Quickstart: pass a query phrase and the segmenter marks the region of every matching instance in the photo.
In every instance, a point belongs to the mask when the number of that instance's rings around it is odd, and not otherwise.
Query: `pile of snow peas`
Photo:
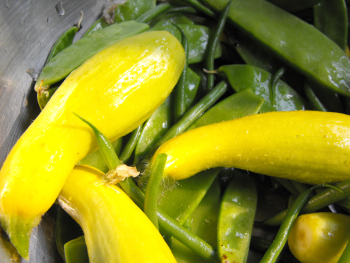
[[[274,178],[234,168],[216,168],[207,170],[182,181],[162,180],[166,156],[160,155],[152,169],[147,164],[161,144],[182,133],[206,125],[266,112],[308,110],[336,112],[349,115],[350,109],[350,63],[347,56],[348,30],[347,4],[345,0],[313,0],[297,1],[275,0],[175,0],[163,2],[138,0],[128,0],[108,13],[108,24],[105,16],[96,21],[78,41],[73,42],[76,33],[84,22],[67,30],[58,40],[52,50],[35,86],[39,105],[43,109],[58,87],[61,81],[86,60],[101,50],[120,40],[145,31],[166,30],[176,36],[183,46],[186,53],[186,63],[181,76],[173,92],[148,120],[131,133],[111,143],[92,125],[101,149],[85,157],[79,164],[91,165],[105,173],[122,163],[137,167],[141,174],[137,179],[126,178],[118,184],[143,211],[160,231],[178,262],[299,262],[285,245],[295,219],[299,213],[309,213],[324,211],[346,214],[350,212],[350,180],[333,185],[315,186],[286,179]],[[80,227],[57,205],[56,239],[58,250],[65,262],[88,262],[86,247]],[[132,21],[148,24],[148,28],[135,26]],[[348,246],[344,252],[343,258],[350,254]]]

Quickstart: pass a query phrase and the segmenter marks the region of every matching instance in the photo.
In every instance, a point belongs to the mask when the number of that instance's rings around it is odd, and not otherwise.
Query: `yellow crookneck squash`
[[[172,35],[165,31],[154,31],[144,33],[122,40],[98,53],[69,75],[54,95],[41,113],[17,142],[6,159],[0,172],[0,217],[1,225],[8,235],[22,257],[29,259],[29,241],[31,229],[39,224],[41,216],[46,212],[55,201],[74,165],[89,153],[97,148],[93,131],[74,114],[77,114],[91,122],[106,135],[109,140],[114,140],[132,131],[146,120],[157,107],[161,105],[171,92],[178,80],[185,63],[185,54],[180,42]]]

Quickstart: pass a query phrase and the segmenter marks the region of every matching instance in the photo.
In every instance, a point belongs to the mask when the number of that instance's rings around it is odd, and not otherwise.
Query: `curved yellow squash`
[[[318,184],[342,181],[350,178],[350,116],[345,114],[310,111],[295,111],[291,112],[272,112],[248,116],[230,121],[204,126],[184,133],[164,143],[157,151],[151,161],[153,163],[157,153],[166,153],[168,157],[165,169],[164,175],[177,180],[185,179],[203,170],[214,167],[234,167],[272,176],[276,176],[313,184]]]
[[[76,166],[68,178],[58,198],[59,204],[79,223],[83,230],[88,251],[89,259],[90,263],[97,262],[132,263],[136,262],[143,263],[151,262],[154,263],[176,263],[174,256],[161,235],[156,228],[143,212],[136,205],[119,187],[112,185],[106,185],[102,179],[103,173],[91,167],[85,166]]]
[[[80,67],[71,73],[58,90],[38,117],[18,141],[9,154],[0,172],[0,218],[2,226],[8,234],[12,242],[23,257],[28,258],[28,253],[30,230],[39,223],[42,214],[46,212],[54,202],[75,164],[90,152],[97,148],[93,131],[74,114],[75,113],[91,122],[107,136],[109,140],[114,140],[130,132],[146,120],[158,106],[162,104],[171,92],[178,80],[184,66],[185,60],[184,50],[178,40],[168,32],[162,31],[155,31],[137,35],[120,41],[97,54],[88,60]]]

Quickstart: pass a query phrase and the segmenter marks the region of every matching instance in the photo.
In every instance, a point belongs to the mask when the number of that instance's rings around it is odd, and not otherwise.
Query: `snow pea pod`
[[[189,127],[187,131],[203,126],[224,121],[232,120],[253,114],[257,114],[260,110],[264,103],[264,100],[259,96],[255,94],[252,90],[248,88],[232,95],[219,102],[206,112]]]
[[[350,178],[348,159],[350,148],[348,143],[350,131],[350,117],[344,114],[313,111],[292,111],[286,112],[282,111],[252,115],[229,121],[204,126],[181,134],[167,141],[159,148],[155,154],[165,152],[168,156],[164,176],[177,180],[185,179],[205,169],[216,167],[233,167],[247,170],[267,175],[285,178],[311,184],[334,182],[339,182]],[[153,156],[150,165],[155,160]]]
[[[169,128],[172,122],[170,107],[170,97],[168,97],[164,103],[156,109],[152,115],[145,123],[142,130],[135,149],[134,162],[135,165],[139,163],[143,158],[151,149],[154,145],[165,133]]]
[[[331,39],[341,48],[345,51],[347,46],[348,24],[347,10],[345,0],[322,0],[314,6],[314,23],[316,28],[318,29]]]
[[[62,51],[53,58],[51,60],[43,69],[38,78],[35,88],[37,90],[46,88],[52,84],[63,79],[75,69],[92,56],[107,47],[121,40],[144,31],[148,28],[148,24],[133,22],[135,21],[129,21],[110,26],[98,31],[79,40]]]
[[[69,46],[73,43],[73,40],[76,34],[80,28],[80,26],[73,26],[63,33],[56,42],[54,46],[51,50],[46,63],[47,63],[55,56],[60,52]]]
[[[188,63],[191,64],[200,62],[204,61],[205,57],[206,50],[208,45],[208,42],[210,31],[208,27],[199,25],[179,24],[178,25],[184,32],[188,40],[189,44],[189,56]],[[216,58],[220,57],[222,53],[221,47],[222,46],[218,45],[214,54],[215,59]]]
[[[215,180],[212,184],[210,188],[207,192],[202,200],[197,207],[193,212],[189,218],[187,226],[191,232],[205,240],[215,248],[216,248],[217,244],[217,226],[218,216],[220,204],[221,191],[220,186],[218,180]],[[173,237],[170,240],[169,245],[178,263],[203,263],[208,262],[200,257]]]
[[[221,203],[218,224],[218,252],[222,262],[230,262],[243,263],[247,261],[251,236],[255,215],[257,203],[257,190],[254,181],[252,177],[241,172],[236,171],[234,176],[225,190]]]
[[[126,21],[136,20],[145,13],[150,10],[156,7],[156,0],[147,0],[149,1],[141,0],[129,0],[124,3],[125,4],[118,5],[116,9],[114,11],[114,23],[118,23]]]
[[[286,0],[266,0],[288,11],[297,11],[302,10],[307,8],[312,7],[320,1],[321,0],[296,0],[292,1]]]
[[[250,37],[256,40],[287,64],[320,85],[346,96],[350,97],[350,62],[344,51],[340,48],[331,40],[318,30],[295,16],[287,12],[264,0],[253,0],[249,1],[241,0],[236,0],[232,2],[228,16],[228,20],[236,27],[244,31]],[[200,0],[217,11],[221,11],[227,4],[228,0]],[[302,39],[302,41],[297,40]]]
[[[272,74],[259,68],[249,65],[240,65],[237,64],[233,65],[227,65],[219,67],[219,71],[224,73],[233,89],[237,92],[245,89],[250,88],[254,91],[256,95],[260,96],[266,101],[262,107],[261,112],[278,111],[284,111],[305,110],[306,106],[304,101],[301,96],[297,94],[294,90],[281,80],[277,81],[274,94],[274,98],[275,103],[271,102],[270,86],[273,76]]]
[[[109,26],[109,25],[103,18],[99,18],[85,33],[84,36],[86,36],[92,34],[94,32]]]

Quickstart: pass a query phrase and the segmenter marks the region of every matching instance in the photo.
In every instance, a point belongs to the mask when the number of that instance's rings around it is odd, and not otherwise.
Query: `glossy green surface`
[[[214,106],[205,113],[188,128],[189,130],[206,125],[222,121],[226,121],[245,116],[258,113],[263,105],[265,100],[260,97],[254,94],[251,89],[248,88],[230,96],[226,98]]]
[[[148,24],[133,22],[135,21],[129,21],[110,26],[95,32],[94,33],[82,38],[60,52],[45,66],[38,78],[37,85],[43,80],[42,84],[44,87],[52,84],[66,77],[72,71],[78,67],[89,58],[105,48],[127,37],[143,32],[148,28]]]
[[[220,204],[220,198],[221,192],[219,184],[217,180],[215,180],[205,196],[191,216],[186,224],[186,225],[192,232],[206,240],[214,247],[216,248],[217,242],[216,230],[219,210]],[[178,263],[204,263],[208,261],[206,261],[191,250],[175,239],[171,237],[169,245]]]
[[[332,40],[341,48],[345,51],[347,46],[348,26],[347,8],[346,5],[345,0],[322,0],[314,6],[314,23],[316,28],[318,29]]]
[[[291,11],[297,11],[312,7],[320,1],[318,0],[292,0],[294,1],[286,0],[267,0],[270,2],[286,10]]]
[[[264,0],[236,0],[232,2],[228,19],[234,26],[244,31],[250,38],[254,39],[287,64],[320,85],[346,96],[350,96],[350,62],[344,51],[340,48],[331,40],[311,25],[289,13]],[[201,0],[201,2],[206,3],[217,11],[221,10],[227,5],[228,0]]]
[[[143,127],[142,131],[137,144],[135,150],[134,164],[138,164],[143,158],[152,148],[156,143],[166,132],[169,128],[171,124],[171,112],[170,103],[171,99],[169,96],[164,103],[159,107],[156,110],[152,115],[145,123]]]
[[[255,215],[257,203],[257,190],[254,181],[252,177],[242,172],[235,171],[234,175],[226,189],[221,202],[218,224],[218,249],[219,255],[222,261],[241,263],[245,263],[247,260]]]
[[[114,12],[115,12],[115,16],[114,21],[116,23],[121,23],[119,22],[134,20],[142,14],[156,6],[156,0],[129,0],[124,3],[125,4],[119,5],[118,5]]]
[[[294,90],[285,83],[280,80],[277,83],[273,95],[275,103],[272,105],[270,93],[270,87],[273,76],[268,72],[256,67],[248,65],[235,65],[220,66],[219,71],[225,74],[232,88],[237,92],[241,91],[248,88],[252,89],[255,94],[261,97],[266,101],[259,112],[280,111],[286,111],[305,110],[305,104],[301,96],[297,94]]]
[[[220,169],[212,169],[207,171],[204,171],[190,178],[181,181],[175,182],[163,182],[161,193],[162,191],[161,198],[159,204],[160,209],[161,209],[170,216],[178,221],[182,226],[188,217],[189,217],[199,204],[205,195],[220,171]]]

